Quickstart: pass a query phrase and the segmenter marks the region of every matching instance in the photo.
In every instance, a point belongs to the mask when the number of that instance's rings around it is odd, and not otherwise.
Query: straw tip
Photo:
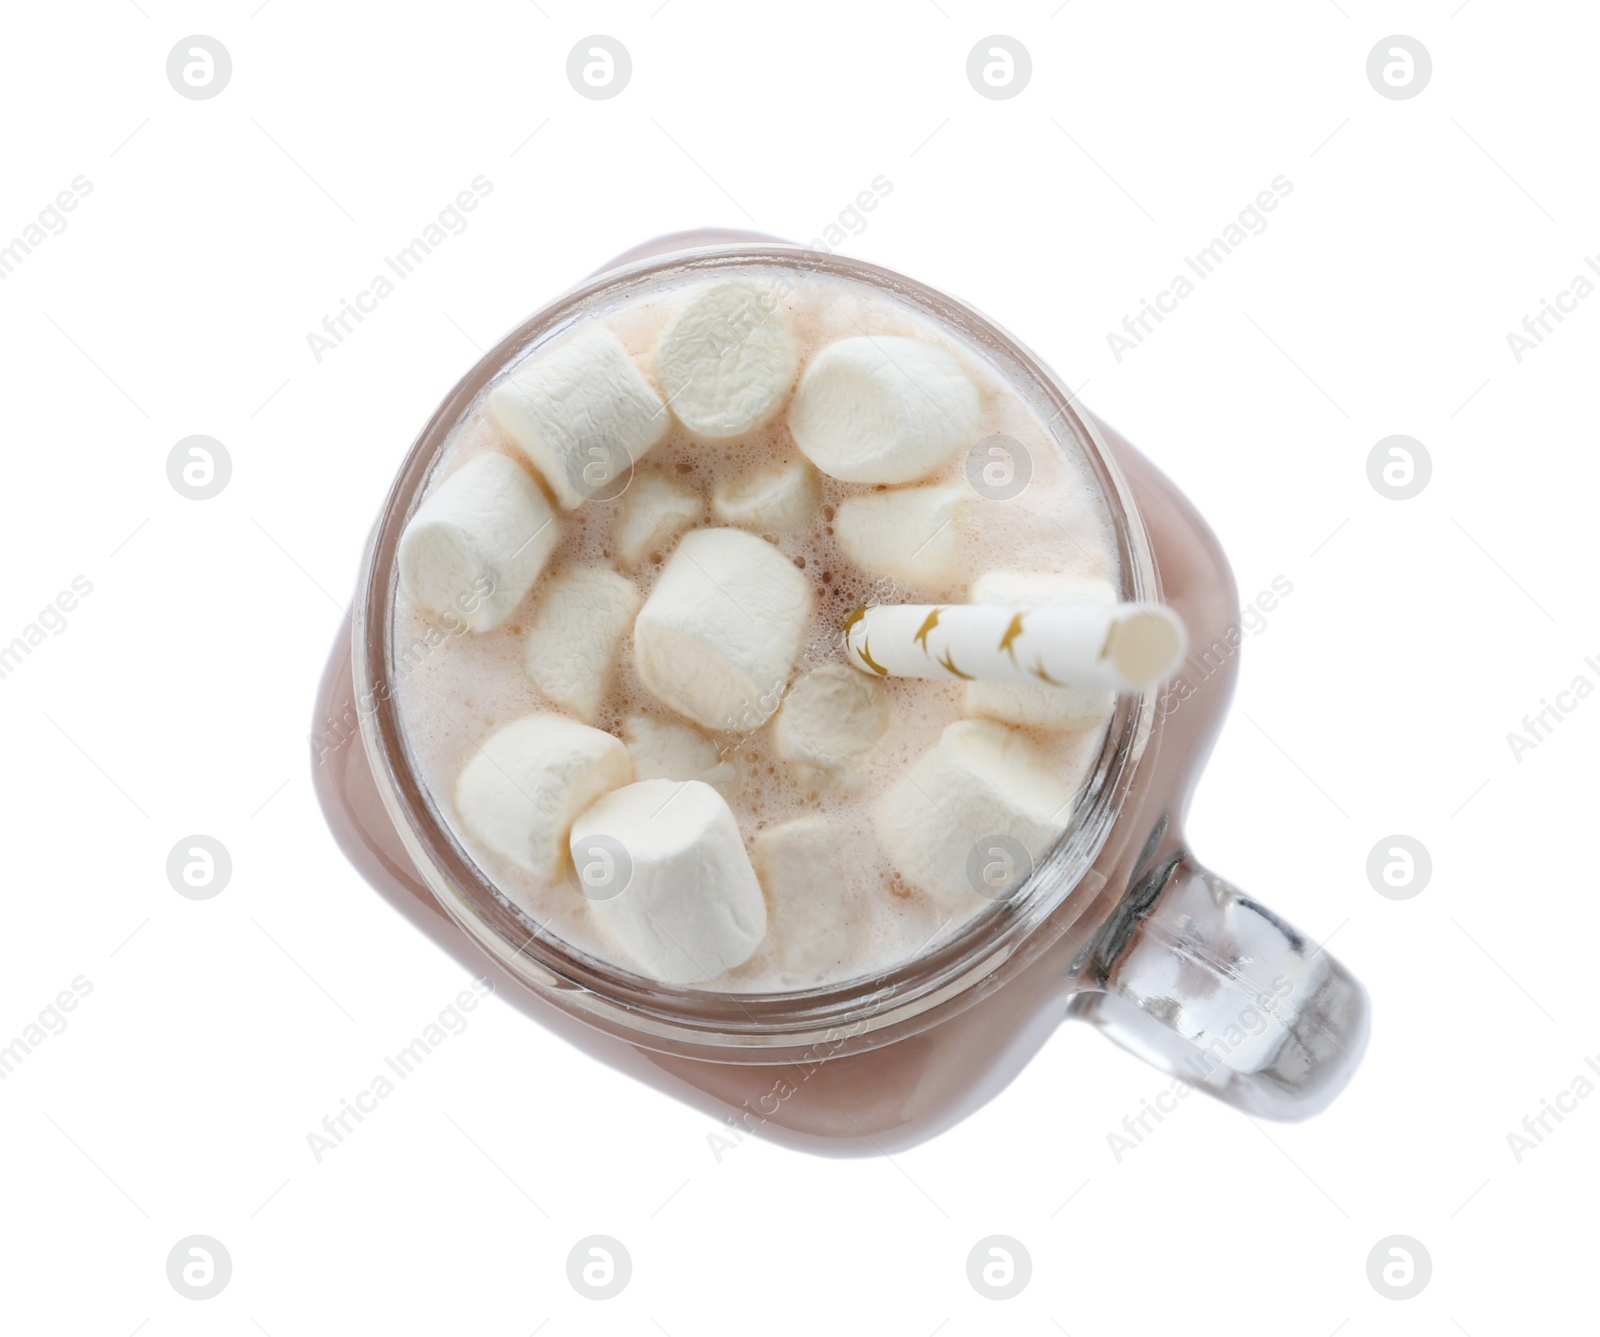
[[[1166,678],[1181,662],[1186,651],[1187,635],[1182,622],[1170,608],[1156,604],[1137,604],[1114,623],[1107,645],[1107,654],[1118,673],[1134,688],[1148,687]]]

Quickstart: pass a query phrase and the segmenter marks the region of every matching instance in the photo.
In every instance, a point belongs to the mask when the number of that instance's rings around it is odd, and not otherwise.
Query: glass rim
[[[1156,692],[1119,696],[1100,751],[1063,836],[1009,894],[973,914],[938,943],[876,974],[795,990],[748,992],[664,985],[592,957],[539,926],[504,894],[463,848],[412,764],[392,690],[398,537],[424,494],[445,440],[494,379],[538,347],[554,342],[603,301],[674,280],[737,269],[810,271],[884,290],[947,333],[981,351],[1008,386],[1028,389],[1053,444],[1064,450],[1076,447],[1102,490],[1115,532],[1125,600],[1160,599],[1159,580],[1144,523],[1122,471],[1065,384],[1021,342],[969,304],[876,264],[781,243],[740,243],[689,248],[610,268],[575,286],[521,323],[474,363],[431,416],[405,456],[368,541],[352,616],[353,667],[362,737],[383,802],[419,871],[443,907],[483,949],[525,983],[596,1025],[644,1047],[738,1061],[776,1062],[830,1042],[868,1048],[913,1032],[977,996],[976,986],[1016,972],[1058,938],[1088,903],[1098,889],[1081,886],[1103,851],[1154,725]]]

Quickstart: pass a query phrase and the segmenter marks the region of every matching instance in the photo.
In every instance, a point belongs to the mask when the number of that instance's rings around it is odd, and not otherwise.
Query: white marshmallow
[[[862,568],[915,589],[944,590],[959,580],[966,567],[966,546],[959,525],[959,514],[968,494],[958,486],[932,486],[862,494],[841,501],[834,520],[834,534],[847,557]]]
[[[662,982],[677,984],[708,980],[749,959],[767,932],[767,908],[730,807],[714,789],[698,781],[648,780],[627,785],[606,795],[577,818],[571,830],[571,853],[582,877],[587,861],[604,850],[613,884],[589,893],[592,915],[642,972]]]
[[[866,916],[859,892],[851,891],[845,865],[845,847],[836,828],[823,817],[807,816],[761,831],[752,840],[753,863],[767,898],[770,918],[769,937],[780,970],[793,975],[812,976],[825,972],[836,977],[857,958]]]
[[[632,714],[623,721],[623,734],[637,780],[666,779],[678,781],[697,780],[710,784],[726,797],[731,798],[737,789],[738,777],[736,765],[722,758],[715,743],[692,725],[645,714]]]
[[[508,456],[488,453],[476,456],[450,475],[426,497],[405,527],[398,549],[399,576],[406,596],[424,612],[436,618],[457,617],[477,634],[494,630],[503,623],[535,583],[559,537],[560,526],[548,501],[528,473]]]
[[[1111,714],[1116,700],[1112,692],[1042,684],[1032,685],[973,681],[965,687],[965,712],[1010,724],[1066,732],[1100,726]],[[1027,571],[994,571],[983,574],[973,582],[970,593],[971,603],[1011,605],[1019,609],[1031,609],[1051,603],[1086,601],[1109,607],[1118,601],[1117,591],[1102,577]]]
[[[597,715],[619,646],[641,604],[641,597],[635,585],[606,566],[580,565],[558,571],[547,581],[538,598],[525,644],[524,666],[527,676],[551,702],[592,723]]]
[[[659,474],[644,474],[636,477],[622,497],[621,508],[613,534],[613,544],[617,559],[624,569],[633,569],[653,553],[662,554],[678,536],[701,518],[704,507],[700,497]]]
[[[801,451],[825,473],[844,482],[902,484],[927,476],[975,440],[980,412],[979,393],[952,352],[913,337],[861,336],[843,339],[824,348],[807,366],[788,412],[788,424]]]
[[[782,535],[794,532],[812,521],[817,511],[818,489],[815,471],[804,459],[796,459],[775,463],[717,483],[713,489],[712,507],[715,517],[722,522],[768,535]]]
[[[619,479],[665,436],[671,421],[661,398],[635,365],[621,341],[603,324],[585,325],[560,344],[500,380],[488,394],[488,415],[525,453],[564,509],[572,509],[595,497],[615,495]]]
[[[574,818],[603,794],[632,780],[631,765],[621,741],[608,734],[553,713],[532,714],[502,728],[476,749],[457,781],[456,808],[463,826],[483,844],[539,878],[554,883],[566,867],[568,834]]]
[[[804,576],[771,544],[736,529],[698,529],[682,538],[634,623],[634,662],[644,684],[663,702],[708,730],[743,731],[763,725],[779,705],[812,608],[811,588]]]
[[[739,437],[772,419],[793,385],[799,362],[799,349],[780,299],[769,286],[747,278],[729,278],[695,290],[662,335],[655,354],[657,376],[673,412],[690,431],[705,439],[720,440]]]
[[[887,692],[879,681],[842,664],[826,664],[797,682],[785,698],[773,729],[778,753],[794,767],[802,783],[835,776],[848,782],[858,779],[857,771],[891,727],[892,714]]]
[[[873,815],[878,841],[906,882],[956,910],[974,906],[980,893],[970,875],[973,849],[990,837],[1007,835],[1019,841],[1036,865],[1069,824],[1072,794],[1048,768],[1043,756],[1021,735],[991,720],[961,720],[946,727],[939,740],[881,800]]]

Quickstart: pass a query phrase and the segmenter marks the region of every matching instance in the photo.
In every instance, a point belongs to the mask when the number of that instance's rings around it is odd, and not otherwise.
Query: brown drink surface
[[[969,561],[954,583],[906,586],[855,566],[839,548],[832,521],[844,499],[887,489],[819,476],[819,504],[809,522],[792,533],[766,537],[811,583],[815,606],[790,679],[790,689],[821,665],[844,663],[840,630],[851,611],[868,603],[951,603],[967,600],[972,581],[987,571],[1045,572],[1104,580],[1120,590],[1121,574],[1109,513],[1087,464],[1064,452],[1042,421],[978,352],[884,292],[831,277],[797,275],[782,302],[801,347],[801,373],[816,352],[838,340],[866,334],[914,336],[954,352],[980,393],[981,417],[971,445],[999,433],[1022,444],[1033,472],[1020,496],[985,501],[969,485],[966,446],[943,468],[906,486],[951,485],[970,496],[958,522]],[[799,773],[777,753],[774,719],[747,733],[704,733],[720,755],[717,786],[727,799],[748,850],[759,832],[812,815],[827,821],[837,859],[817,869],[817,906],[843,945],[822,964],[797,971],[769,895],[769,934],[749,960],[699,987],[739,992],[803,989],[882,972],[939,940],[990,903],[976,892],[954,907],[907,884],[874,835],[873,808],[938,741],[946,726],[968,717],[960,682],[884,680],[894,722],[848,783]],[[550,578],[578,563],[616,566],[615,528],[627,494],[560,512],[561,538],[540,579],[503,626],[484,634],[445,630],[399,594],[396,608],[393,689],[413,763],[458,840],[529,925],[594,958],[629,970],[638,968],[606,934],[571,877],[546,884],[481,844],[461,822],[454,800],[456,780],[484,739],[533,711],[560,711],[531,683],[522,666],[529,625]],[[774,462],[802,459],[781,408],[771,422],[732,442],[700,440],[675,419],[668,434],[637,463],[630,489],[656,475],[701,496],[700,526],[721,526],[709,503],[715,483]],[[631,633],[623,638],[594,727],[625,739],[630,716],[694,728],[646,687],[634,668]],[[1105,736],[1104,722],[1072,732],[1017,728],[1067,790],[1077,793],[1094,766]],[[687,289],[600,315],[654,384],[653,349]],[[486,414],[482,398],[450,435],[429,482],[433,488],[475,455],[497,451],[528,467],[527,459]],[[625,574],[647,599],[677,539]]]

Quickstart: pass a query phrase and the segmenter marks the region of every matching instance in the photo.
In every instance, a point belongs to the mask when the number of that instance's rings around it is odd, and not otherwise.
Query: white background
[[[0,1044],[17,1035],[80,974],[94,990],[1,1084],[3,1326],[49,1333],[415,1333],[1056,1332],[1509,1333],[1591,1323],[1592,1233],[1580,1189],[1597,1171],[1600,1099],[1587,1099],[1518,1163],[1506,1136],[1574,1080],[1600,1041],[1591,1001],[1595,699],[1518,762],[1506,736],[1600,652],[1592,591],[1599,300],[1579,308],[1519,365],[1504,336],[1575,277],[1600,241],[1592,146],[1600,23],[1589,5],[1279,0],[1240,4],[815,0],[805,5],[470,0],[452,6],[89,0],[7,7],[0,63],[6,127],[0,241],[17,234],[78,174],[93,192],[0,286],[7,443],[0,643],[81,574],[94,591],[0,686],[10,875],[0,966]],[[496,998],[320,1165],[305,1137],[465,985],[467,976],[366,887],[328,837],[310,787],[306,738],[315,688],[378,503],[418,426],[483,347],[587,271],[652,234],[709,223],[812,239],[880,173],[895,187],[846,249],[967,297],[1031,344],[1189,493],[1222,536],[1246,599],[1286,576],[1294,590],[1244,648],[1240,693],[1189,820],[1197,854],[1332,948],[1371,989],[1376,1029],[1365,1067],[1331,1111],[1303,1125],[1263,1125],[1197,1096],[1118,1163],[1106,1137],[1168,1082],[1082,1027],[1066,1027],[1012,1086],[953,1132],[891,1159],[823,1160],[752,1140],[715,1162],[708,1117],[587,1059]],[[1104,337],[1281,173],[1294,192],[1201,289],[1119,365]],[[494,191],[447,244],[319,365],[305,338],[479,173]],[[568,1248],[593,1232],[625,1241],[634,1279],[606,1304],[580,1298],[564,1277]],[[180,899],[164,875],[169,848],[196,831],[224,842],[235,872],[215,900]],[[592,32],[626,44],[634,77],[613,101],[585,101],[564,77],[568,49]],[[996,31],[1028,46],[1033,82],[1011,101],[981,99],[964,75],[968,50]],[[1013,1301],[980,1298],[964,1271],[974,1241],[1001,1232],[1026,1244],[1034,1279]],[[1425,43],[1435,72],[1415,100],[1386,101],[1366,81],[1367,51],[1394,32]],[[167,51],[194,32],[227,45],[233,80],[213,101],[184,100],[165,79]],[[166,481],[168,450],[195,432],[226,444],[234,477],[213,501],[184,500]],[[1383,900],[1365,878],[1368,850],[1392,832],[1422,840],[1435,872],[1415,899]],[[234,1276],[215,1300],[182,1298],[164,1275],[173,1242],[199,1232],[224,1241]],[[1434,474],[1419,498],[1395,503],[1368,484],[1367,452],[1393,432],[1425,442]],[[1434,1277],[1415,1300],[1379,1296],[1364,1271],[1374,1242],[1400,1232],[1426,1244]]]

